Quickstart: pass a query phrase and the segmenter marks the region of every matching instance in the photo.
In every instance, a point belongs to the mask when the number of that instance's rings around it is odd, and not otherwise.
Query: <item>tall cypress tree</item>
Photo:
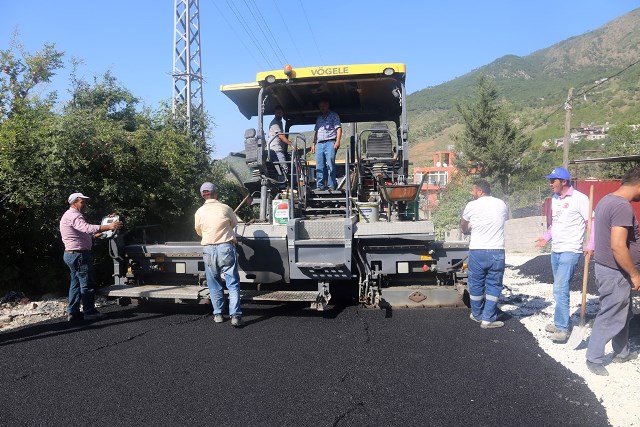
[[[473,98],[466,104],[457,103],[456,108],[462,117],[464,125],[463,131],[455,137],[458,157],[457,166],[468,174],[472,174],[498,182],[507,200],[514,190],[511,180],[512,176],[524,173],[532,166],[522,158],[531,145],[531,136],[525,135],[521,126],[517,124],[506,105],[500,102],[498,93],[495,83],[488,77],[483,75],[478,78]]]

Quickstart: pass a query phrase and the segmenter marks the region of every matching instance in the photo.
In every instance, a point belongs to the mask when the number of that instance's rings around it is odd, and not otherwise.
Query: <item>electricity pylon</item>
[[[202,86],[200,35],[199,0],[175,0],[173,67],[173,89],[172,110],[174,115],[187,113],[185,119],[191,131],[194,118],[198,118],[202,120],[204,116]]]

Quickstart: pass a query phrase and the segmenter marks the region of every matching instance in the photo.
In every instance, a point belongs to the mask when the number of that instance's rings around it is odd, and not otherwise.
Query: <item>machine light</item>
[[[398,262],[397,265],[397,273],[400,274],[405,274],[409,273],[409,263],[407,262]]]
[[[293,70],[291,65],[290,64],[286,64],[284,67],[284,72],[286,76],[291,77]]]
[[[182,262],[178,262],[176,263],[175,264],[175,269],[176,273],[183,274],[187,273],[186,272],[186,263]]]
[[[274,75],[270,75],[266,77],[266,81],[271,84],[272,83],[274,83],[276,79]]]
[[[393,68],[388,67],[383,70],[384,75],[389,76],[393,75],[395,71],[394,70]]]

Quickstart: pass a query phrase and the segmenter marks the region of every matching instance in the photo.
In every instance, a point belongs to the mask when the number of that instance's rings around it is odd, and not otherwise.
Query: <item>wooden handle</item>
[[[590,253],[589,251],[585,257],[583,273],[582,296],[580,318],[580,325],[583,327],[586,308],[586,297],[588,278],[588,273],[590,258]],[[593,184],[590,186],[589,201],[589,207],[587,224],[586,243],[588,244],[590,240],[592,229],[593,196],[594,188]]]
[[[586,234],[585,238],[585,243],[587,244],[589,243],[592,230],[592,222],[593,204],[593,200],[594,186],[592,185],[590,186],[589,199],[589,206],[587,224]]]

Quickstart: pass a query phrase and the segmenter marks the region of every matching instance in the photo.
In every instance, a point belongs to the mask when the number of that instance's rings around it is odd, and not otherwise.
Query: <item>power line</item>
[[[310,33],[315,46],[318,52],[318,54],[322,62],[323,63],[324,63],[324,59],[323,58],[317,42],[314,33],[303,4],[302,0],[299,0],[300,5],[302,9],[305,19],[309,28]]]
[[[259,28],[275,55],[281,63],[281,66],[283,66],[288,62],[283,52],[280,48],[278,41],[273,34],[270,29],[270,25],[268,25],[263,15],[256,5],[254,0],[249,0],[253,7],[256,11],[260,21],[256,17],[251,9],[251,5],[247,3],[247,0],[243,0],[245,4],[251,13]],[[266,28],[268,35],[263,30],[263,28]],[[270,42],[273,41],[273,44]]]
[[[257,50],[259,51],[271,69],[275,68],[266,54],[262,46],[256,37],[251,30],[249,26],[244,19],[238,10],[227,0],[226,3],[229,8],[233,13],[238,21],[252,41]]]
[[[535,130],[546,123],[550,117],[551,117],[561,110],[565,108],[566,103],[571,101],[577,97],[585,95],[591,91],[599,86],[620,75],[632,67],[640,63],[640,59],[627,66],[618,72],[610,76],[600,80],[595,84],[591,87],[580,92],[573,96],[558,107],[549,114],[530,130]]]
[[[222,11],[218,6],[216,2],[216,0],[212,0],[212,2],[218,11],[219,14],[234,33],[236,37],[237,40],[239,40],[245,49],[251,56],[252,58],[259,67],[260,63],[251,50],[244,42],[240,36],[236,29],[229,21]]]
[[[276,0],[272,0],[277,12],[278,16],[279,16],[282,23],[300,59],[302,60],[303,64],[299,64],[302,65],[307,65],[296,43],[294,38],[291,33],[288,26],[285,21],[281,12],[278,5],[278,1]]]
[[[639,59],[613,75],[600,80],[593,86],[575,95],[575,97],[578,97],[584,95],[602,84],[603,84],[609,81],[609,80],[618,76],[632,67],[640,63],[640,59]]]

